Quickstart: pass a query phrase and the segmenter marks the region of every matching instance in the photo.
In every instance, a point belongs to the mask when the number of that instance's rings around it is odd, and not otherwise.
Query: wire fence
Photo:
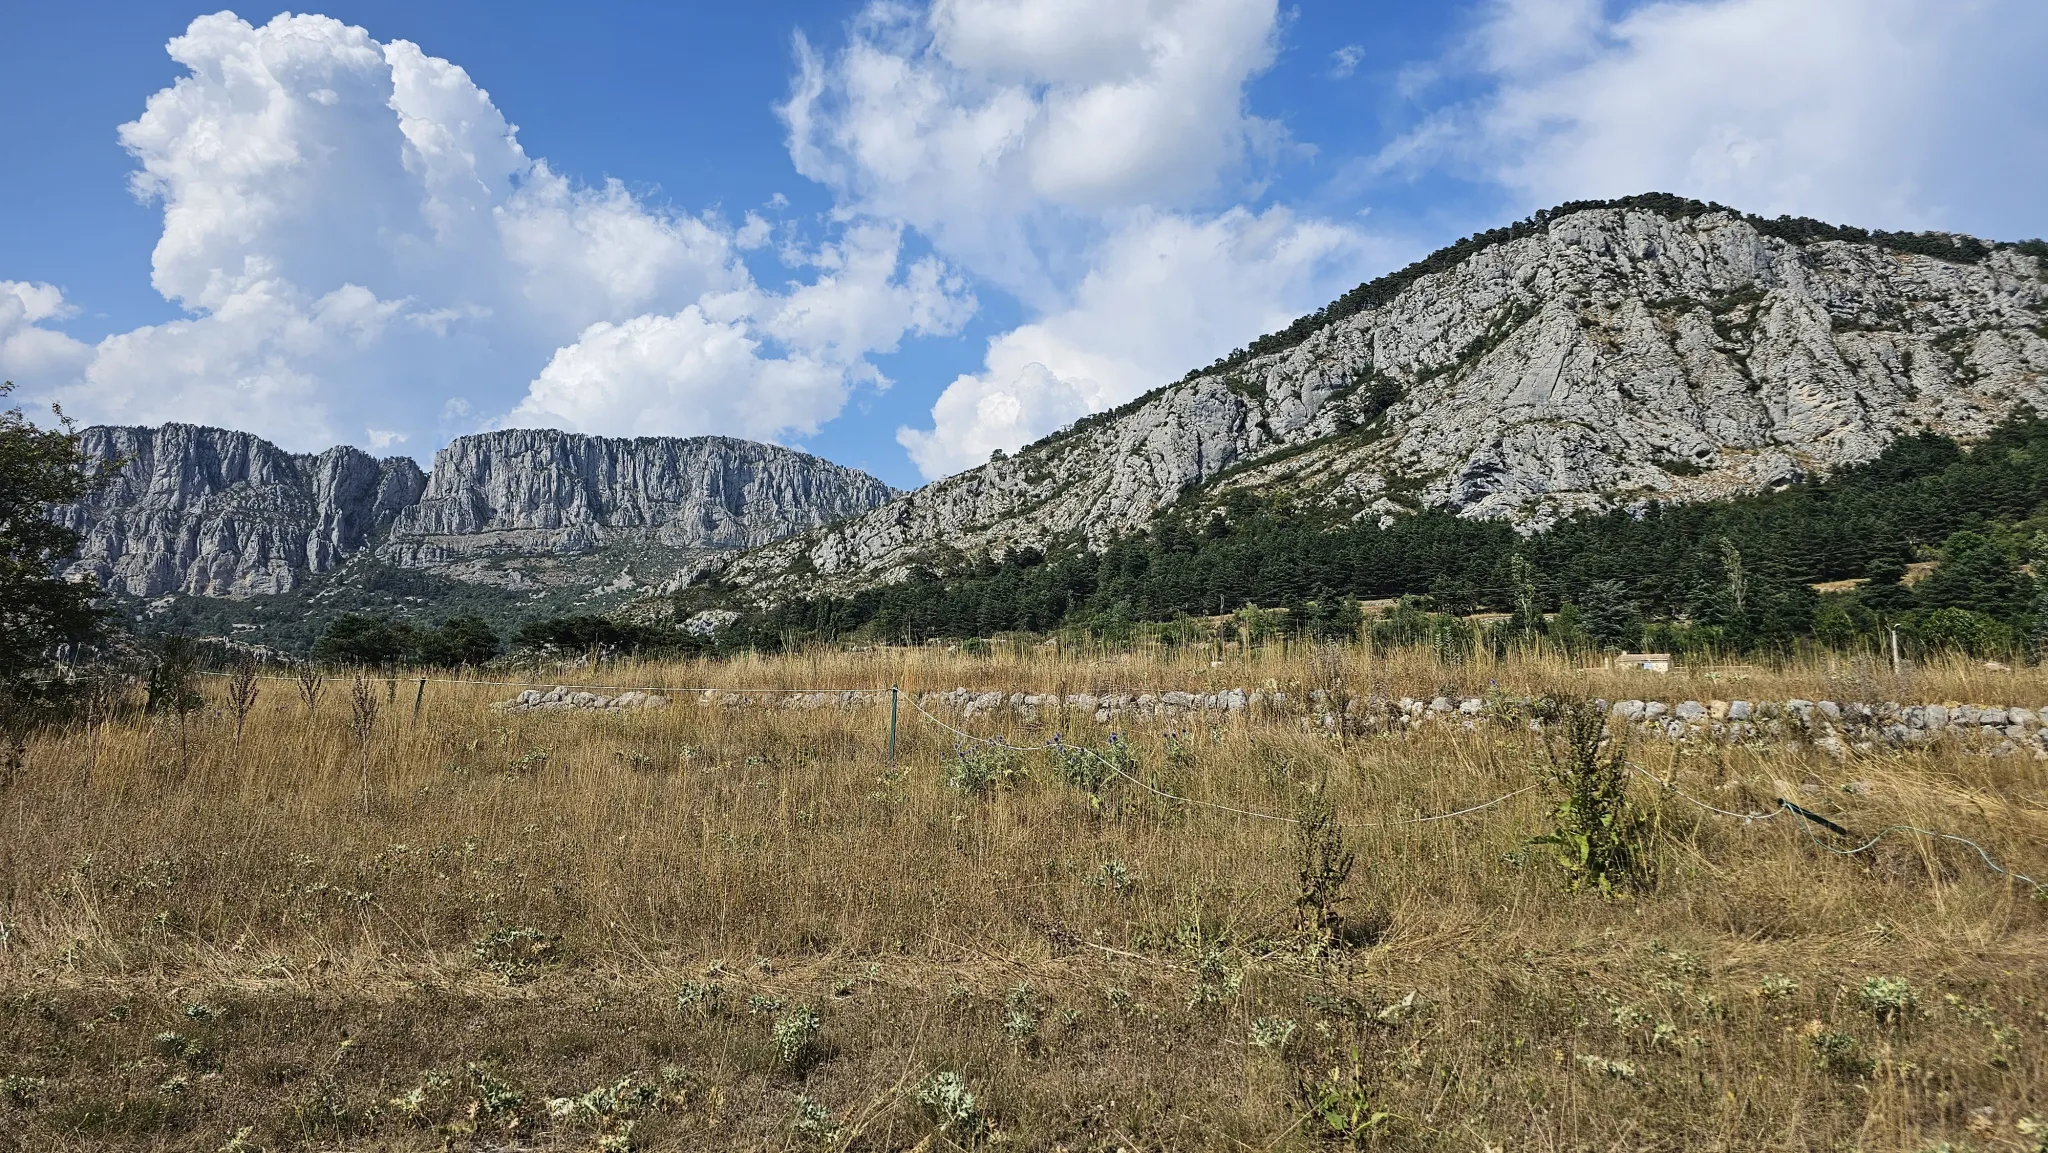
[[[2000,865],[1982,845],[1962,836],[1901,824],[1887,825],[1856,848],[1841,849],[1822,840],[1814,827],[1819,824],[1842,836],[1850,831],[1781,797],[1772,810],[1741,812],[1717,807],[1684,791],[1631,761],[1626,765],[1665,792],[1707,813],[1751,824],[1769,822],[1789,812],[1802,818],[1801,827],[1815,844],[1834,856],[1855,856],[1870,851],[1888,835],[1908,833],[1962,845],[1972,849],[1988,869],[2030,886],[2037,894],[2048,891],[2031,877]],[[1302,823],[1296,818],[1178,795],[1141,779],[1087,746],[1064,742],[1057,736],[1046,742],[1025,745],[969,733],[929,712],[917,693],[907,693],[910,705],[922,719],[964,740],[1023,751],[1054,751],[1093,758],[1117,777],[1164,801],[1248,818],[1292,825]],[[897,688],[825,687],[631,686],[476,680],[460,678],[410,676],[386,680],[488,687],[598,692],[615,695],[629,692],[754,695],[777,694],[862,694],[878,701]],[[1372,822],[1344,823],[1346,828],[1382,828],[1433,823],[1485,812],[1541,787],[1533,783],[1474,805],[1445,813]],[[256,673],[253,679],[296,683],[300,678]],[[207,676],[234,677],[234,672],[205,672]]]

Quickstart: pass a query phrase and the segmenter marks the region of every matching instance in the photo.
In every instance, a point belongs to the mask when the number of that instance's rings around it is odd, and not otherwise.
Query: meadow
[[[311,703],[289,677],[263,680],[239,723],[226,678],[206,677],[194,712],[144,714],[139,692],[82,721],[35,734],[0,789],[0,1150],[542,1149],[1591,1150],[2048,1150],[2048,902],[1959,844],[1898,832],[1867,849],[1773,806],[1784,796],[1858,834],[1904,824],[1967,837],[2009,869],[2048,878],[2048,762],[1936,746],[1827,756],[1809,747],[1609,741],[1628,758],[1633,883],[1579,884],[1556,844],[1563,725],[1322,726],[1286,709],[1168,720],[942,719],[1012,749],[969,740],[919,715],[908,694],[959,687],[1059,693],[1238,687],[1396,695],[1884,700],[2048,705],[2048,672],[1934,663],[1896,678],[1881,661],[1834,659],[1667,675],[1589,671],[1540,655],[1445,666],[1427,651],[1272,645],[1256,649],[817,651],[712,662],[626,663],[532,679],[626,687],[905,688],[892,762],[886,709],[671,708],[613,714],[492,712],[516,687],[330,673]],[[1054,735],[1097,756],[1038,749]]]

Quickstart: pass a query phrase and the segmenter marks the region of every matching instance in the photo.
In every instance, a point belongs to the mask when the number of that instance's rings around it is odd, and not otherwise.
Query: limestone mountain
[[[1565,206],[1472,238],[1361,288],[1313,316],[1113,411],[1094,415],[1013,455],[924,487],[862,515],[737,557],[725,582],[763,600],[896,581],[914,565],[1074,542],[1098,545],[1178,501],[1227,502],[1241,488],[1379,521],[1429,506],[1535,529],[1573,512],[1755,492],[1874,456],[1895,437],[1923,430],[1969,439],[2021,407],[2048,409],[2048,246],[1996,244],[1945,234],[1886,234],[1786,218],[1768,221],[1714,205],[1658,195]]]
[[[93,426],[82,431],[81,447],[94,463],[123,462],[111,481],[87,501],[57,510],[56,518],[83,538],[66,575],[91,577],[108,592],[147,599],[169,594],[228,597],[284,593],[302,585],[308,577],[332,571],[388,530],[400,512],[418,500],[427,478],[405,457],[380,461],[357,449],[339,446],[316,455],[291,454],[252,434],[183,424],[167,424],[158,428]]]
[[[173,595],[242,599],[293,593],[359,559],[505,591],[557,589],[573,593],[641,591],[722,552],[753,546],[873,508],[897,494],[872,476],[788,449],[721,437],[620,439],[541,430],[510,430],[458,438],[438,454],[430,477],[407,458],[377,459],[343,446],[315,455],[293,455],[249,433],[170,423],[160,428],[94,427],[83,430],[82,445],[92,460],[123,462],[113,480],[89,501],[57,510],[54,516],[83,536],[68,573],[92,577],[114,594],[147,599]]]
[[[722,553],[757,546],[877,507],[898,493],[866,473],[783,448],[725,437],[621,439],[539,430],[508,430],[459,438],[440,451],[420,501],[401,512],[378,556],[391,564],[514,589],[576,580],[590,566],[577,558],[610,557],[620,562],[613,573],[635,567],[661,578]]]

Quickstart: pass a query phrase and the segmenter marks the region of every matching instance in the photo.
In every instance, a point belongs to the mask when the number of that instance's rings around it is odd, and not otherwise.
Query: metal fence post
[[[417,727],[423,702],[424,689],[427,679],[423,677],[418,680],[415,703],[412,716],[413,727]]]
[[[894,763],[896,759],[897,733],[897,715],[899,691],[898,686],[891,685],[891,703],[887,753],[888,762]]]

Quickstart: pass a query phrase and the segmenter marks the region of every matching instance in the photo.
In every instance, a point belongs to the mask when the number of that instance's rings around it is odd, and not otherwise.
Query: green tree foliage
[[[362,614],[348,614],[337,618],[315,646],[314,657],[324,663],[352,666],[385,667],[408,665],[451,667],[483,664],[499,654],[500,640],[485,620],[471,616],[450,617],[437,627],[416,628],[410,624]]]
[[[456,616],[444,620],[440,627],[419,634],[415,650],[418,663],[438,667],[475,666],[485,664],[500,653],[500,639],[487,622],[477,616]]]
[[[89,583],[72,583],[54,575],[57,565],[77,548],[78,534],[49,518],[52,508],[84,499],[103,480],[103,473],[92,468],[80,448],[74,427],[59,414],[60,426],[52,430],[38,429],[18,407],[0,411],[0,711],[12,711],[5,703],[41,696],[49,689],[46,673],[58,646],[94,642],[102,637],[106,617],[93,604],[98,590]],[[12,383],[0,383],[0,399],[13,392]]]
[[[523,624],[514,638],[520,648],[552,652],[576,654],[595,650],[630,653],[693,652],[706,647],[702,640],[674,628],[637,624],[594,615],[574,615]]]
[[[2032,602],[2033,580],[2021,571],[2016,560],[1999,541],[1978,532],[1964,530],[1952,534],[1943,545],[1941,561],[1930,577],[1914,590],[1918,605],[1931,609],[1963,609],[1993,617],[2012,614],[2018,607]]]
[[[1930,433],[1899,439],[1874,460],[1773,492],[1733,500],[1576,516],[1525,539],[1503,523],[1466,520],[1437,509],[1396,517],[1385,528],[1347,508],[1328,509],[1236,490],[1213,502],[1192,493],[1138,532],[1091,552],[1074,542],[982,560],[933,555],[897,584],[840,597],[800,600],[750,614],[721,638],[722,644],[774,648],[794,639],[864,636],[896,642],[1082,627],[1115,641],[1141,624],[1230,613],[1239,636],[1264,631],[1353,636],[1356,599],[1427,597],[1372,623],[1375,642],[1427,643],[1439,630],[1426,609],[1500,611],[1523,623],[1549,615],[1544,631],[1558,644],[1632,645],[1644,641],[1687,653],[1782,651],[1816,636],[1824,604],[1810,584],[1863,577],[1869,582],[1825,614],[1830,643],[1872,643],[1894,624],[1905,638],[1977,650],[2030,637],[2036,620],[2035,583],[2019,566],[2048,502],[2048,422],[2017,416],[1971,449]],[[1951,608],[1974,612],[2005,627],[1975,630],[1958,642],[1955,616],[1922,630],[1927,614]],[[1943,558],[1935,576],[1914,588],[1903,583],[1908,560]]]

